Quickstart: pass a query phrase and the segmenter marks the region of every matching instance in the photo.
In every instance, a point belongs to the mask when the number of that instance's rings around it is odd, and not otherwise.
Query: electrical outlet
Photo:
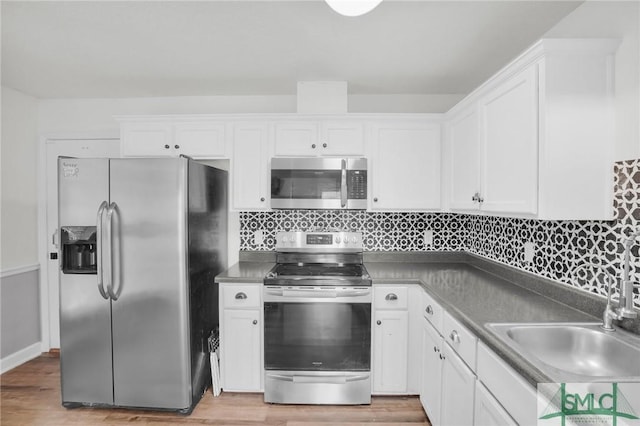
[[[264,231],[262,230],[258,230],[254,232],[254,244],[257,245],[262,245],[264,242]]]
[[[534,258],[535,252],[535,246],[533,242],[525,242],[524,245],[524,262],[527,263],[532,263]]]
[[[433,231],[431,230],[425,230],[424,233],[424,244],[425,246],[429,246],[433,244]]]

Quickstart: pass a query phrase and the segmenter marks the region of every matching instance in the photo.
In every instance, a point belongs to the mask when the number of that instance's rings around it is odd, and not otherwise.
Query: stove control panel
[[[363,251],[363,238],[361,232],[329,231],[292,231],[288,232],[279,232],[276,236],[276,251],[328,252],[359,251]]]

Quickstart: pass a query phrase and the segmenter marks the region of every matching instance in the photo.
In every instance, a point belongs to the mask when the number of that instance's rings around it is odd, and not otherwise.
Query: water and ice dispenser
[[[62,257],[61,264],[62,272],[66,274],[97,274],[97,251],[96,230],[96,226],[69,226],[67,227],[61,227],[61,235]]]

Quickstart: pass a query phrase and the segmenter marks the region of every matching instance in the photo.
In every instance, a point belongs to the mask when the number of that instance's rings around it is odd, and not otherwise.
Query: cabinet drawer
[[[388,309],[403,310],[408,308],[408,288],[401,286],[382,286],[380,287],[374,287],[374,309]]]
[[[422,314],[432,325],[441,335],[443,332],[443,314],[444,312],[442,308],[427,292],[423,290],[422,305]]]
[[[261,294],[262,285],[230,285],[222,287],[222,299],[224,304],[224,308],[260,308]]]
[[[536,390],[498,356],[482,343],[478,343],[478,378],[495,397],[508,413],[513,417],[515,421],[522,425],[536,424],[537,420],[537,395]]]
[[[445,340],[473,371],[475,371],[476,361],[476,349],[477,339],[473,333],[472,333],[458,321],[445,311],[444,316],[443,336]]]

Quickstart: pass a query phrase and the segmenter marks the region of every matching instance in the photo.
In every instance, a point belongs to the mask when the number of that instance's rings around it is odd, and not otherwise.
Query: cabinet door
[[[319,150],[321,155],[336,156],[360,156],[364,155],[364,132],[362,123],[335,121],[331,121],[322,124],[319,142]]]
[[[124,123],[121,127],[121,135],[122,157],[132,156],[134,157],[153,156],[169,156],[176,155],[172,145],[173,137],[173,130],[171,124],[167,123]]]
[[[372,158],[372,186],[370,207],[374,210],[418,210],[436,210],[440,208],[440,175],[441,155],[440,126],[427,124],[401,124],[379,125],[374,126]]]
[[[533,214],[537,213],[538,173],[538,102],[537,65],[534,65],[513,77],[497,88],[481,101],[483,154],[482,183],[482,195],[484,199],[481,209],[493,212],[528,213]]]
[[[205,122],[199,123],[179,123],[175,125],[174,130],[175,139],[173,148],[179,153],[193,157],[208,158],[224,157],[226,155],[225,132],[225,123]]]
[[[441,388],[442,382],[442,367],[443,363],[441,357],[442,338],[426,319],[422,319],[423,324],[422,335],[422,372],[420,398],[423,407],[432,425],[440,425]]]
[[[509,415],[499,403],[478,380],[476,383],[475,403],[474,416],[474,425],[479,426],[516,426],[517,424]]]
[[[446,343],[442,348],[443,359],[442,382],[441,424],[454,426],[465,425],[473,425],[475,384],[476,377],[464,363]]]
[[[234,125],[233,132],[232,183],[233,187],[233,208],[238,210],[253,209],[268,209],[268,196],[269,192],[268,183],[268,127],[266,123],[239,123]]]
[[[260,391],[262,370],[261,365],[261,356],[260,333],[261,328],[260,311],[255,310],[224,309],[223,314],[223,320],[221,338],[221,360],[222,386],[225,391]]]
[[[275,123],[275,138],[274,143],[276,156],[314,156],[319,154],[318,139],[318,127],[317,123],[311,122],[298,122],[294,123]]]
[[[373,389],[374,393],[406,393],[407,389],[408,339],[408,311],[376,311],[374,322],[374,348]]]
[[[477,108],[475,106],[463,112],[448,124],[449,160],[450,184],[450,206],[452,210],[476,210],[480,207],[478,203],[472,199],[475,194],[480,192],[480,179],[479,146],[478,134],[479,130]]]

